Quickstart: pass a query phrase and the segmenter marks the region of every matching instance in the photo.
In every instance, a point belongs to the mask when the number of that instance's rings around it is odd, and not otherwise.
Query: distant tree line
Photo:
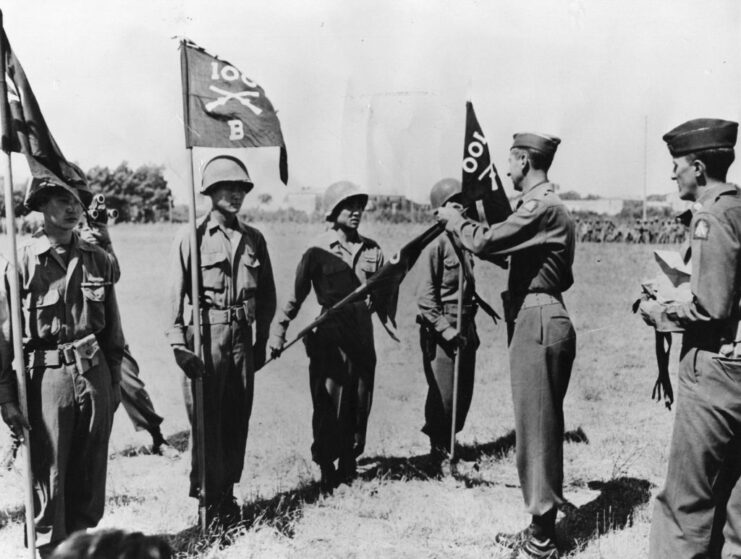
[[[135,169],[131,168],[125,161],[113,169],[97,166],[92,168],[86,173],[90,189],[96,193],[101,192],[106,197],[106,204],[109,209],[116,209],[119,213],[118,221],[142,223],[165,221],[170,219],[172,200],[172,194],[163,175],[163,166],[153,165],[142,165]]]

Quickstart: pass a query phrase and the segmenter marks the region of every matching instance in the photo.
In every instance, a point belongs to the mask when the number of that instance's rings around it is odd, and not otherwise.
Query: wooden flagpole
[[[24,359],[20,291],[19,282],[15,216],[14,207],[12,169],[9,144],[10,138],[3,134],[2,143],[3,175],[6,223],[7,231],[10,241],[8,280],[10,290],[11,331],[14,355],[14,368],[17,377],[18,397],[20,411],[27,421],[29,417],[26,378]],[[36,545],[34,491],[29,432],[25,431],[22,443],[24,474],[26,540],[29,558],[36,558]],[[3,132],[10,130],[8,108],[6,76],[6,56],[8,45],[4,43],[0,49],[0,100]],[[0,11],[0,30],[4,30],[2,15]]]

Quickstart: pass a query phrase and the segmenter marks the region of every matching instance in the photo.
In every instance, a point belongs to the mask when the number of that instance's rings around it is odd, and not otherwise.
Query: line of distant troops
[[[588,219],[576,218],[577,241],[582,242],[611,243],[620,242],[640,244],[680,244],[686,241],[687,233],[687,227],[679,217],[672,219],[664,219],[656,218],[643,220],[637,218],[632,225],[610,219]]]
[[[430,458],[442,467],[451,449],[449,433],[463,428],[473,389],[476,350],[480,344],[474,317],[485,306],[475,292],[474,258],[509,268],[504,304],[515,420],[517,470],[530,525],[520,533],[495,535],[494,541],[524,559],[557,559],[556,517],[563,500],[564,402],[576,353],[576,333],[561,295],[574,284],[575,223],[547,176],[560,139],[545,134],[515,133],[508,161],[510,179],[522,196],[511,216],[489,227],[468,214],[459,181],[444,180],[434,185],[430,195],[436,218],[447,230],[420,255],[421,277],[417,301],[423,367],[428,384],[423,432],[430,438]],[[325,312],[373,277],[386,261],[379,244],[358,232],[369,195],[350,182],[334,183],[324,194],[327,230],[307,243],[279,311],[267,242],[258,230],[238,219],[238,211],[254,185],[242,161],[222,154],[205,164],[200,191],[211,199],[211,211],[196,223],[195,246],[187,226],[176,237],[170,263],[168,340],[183,377],[182,389],[192,426],[200,413],[205,423],[205,468],[201,472],[194,448],[189,490],[192,497],[206,494],[207,513],[215,522],[230,523],[241,511],[232,491],[242,475],[254,388],[254,372],[285,349],[287,329],[312,289]],[[30,433],[36,497],[37,541],[48,555],[73,531],[95,527],[103,516],[109,441],[114,412],[119,403],[126,347],[115,292],[119,268],[107,233],[87,241],[75,230],[92,192],[82,187],[52,184],[28,192],[25,205],[44,214],[44,226],[21,251],[18,268],[23,306],[23,341],[28,387],[29,419],[21,413],[12,361],[6,266],[0,294],[0,413],[19,439]],[[733,159],[738,123],[713,119],[695,119],[665,134],[681,199],[695,202],[690,223],[691,301],[642,300],[639,307],[644,321],[653,326],[671,321],[683,332],[677,409],[665,488],[658,495],[653,515],[649,555],[653,559],[699,557],[741,557],[741,338],[741,189],[725,181]],[[357,458],[364,452],[377,363],[372,314],[387,326],[396,311],[395,286],[381,286],[365,299],[339,308],[305,338],[313,412],[312,457],[321,469],[321,486],[328,491],[357,477]],[[191,251],[198,253],[203,352],[195,351],[191,300]],[[194,405],[198,377],[203,379],[203,408]],[[455,368],[461,375],[455,392]]]

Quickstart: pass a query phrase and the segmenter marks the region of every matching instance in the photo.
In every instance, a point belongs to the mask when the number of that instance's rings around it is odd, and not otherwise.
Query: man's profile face
[[[673,157],[672,180],[677,182],[680,199],[692,201],[696,200],[698,187],[697,176],[697,169],[693,161],[684,156]]]
[[[73,194],[61,189],[56,189],[42,205],[39,209],[44,215],[45,222],[55,226],[65,231],[74,229],[79,221],[83,211],[83,207]]]
[[[508,162],[509,170],[508,175],[512,180],[515,190],[520,191],[522,190],[522,182],[524,178],[524,170],[527,163],[527,157],[525,153],[516,149],[511,149],[509,155]]]
[[[207,193],[212,201],[212,208],[228,215],[236,215],[240,210],[245,198],[247,191],[244,183],[240,182],[223,182],[215,184]]]

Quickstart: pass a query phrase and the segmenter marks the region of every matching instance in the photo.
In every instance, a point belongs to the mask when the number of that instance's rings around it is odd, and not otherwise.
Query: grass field
[[[427,441],[421,431],[425,390],[415,323],[414,272],[402,286],[398,323],[401,343],[393,342],[380,327],[375,330],[379,358],[374,402],[360,480],[325,497],[318,492],[318,469],[312,464],[309,449],[311,438],[307,359],[300,344],[258,373],[245,470],[236,494],[243,501],[244,524],[210,539],[199,538],[196,528],[196,502],[187,497],[188,453],[173,461],[139,452],[150,440],[146,433],[135,433],[124,411],[117,411],[110,451],[107,511],[101,525],[166,535],[181,557],[499,557],[493,538],[498,531],[521,529],[529,519],[523,511],[514,458],[514,436],[504,326],[496,326],[482,313],[478,318],[481,345],[474,398],[467,424],[460,437],[464,459],[455,478],[431,478],[426,467]],[[638,558],[646,555],[651,503],[665,473],[672,414],[649,398],[656,374],[651,331],[629,310],[642,278],[656,275],[650,246],[586,244],[577,246],[574,287],[564,296],[578,333],[578,353],[565,406],[567,429],[575,435],[565,448],[565,496],[572,504],[559,517],[559,527],[568,555],[575,558]],[[176,228],[168,226],[116,226],[111,233],[124,272],[117,291],[126,335],[158,412],[165,417],[163,432],[183,450],[187,444],[187,424],[177,370],[163,333],[167,323],[167,308],[163,305],[168,251]],[[322,225],[258,224],[269,242],[280,302],[291,280],[306,237],[321,230]],[[22,556],[22,490],[19,470],[0,473],[0,558]],[[423,227],[370,223],[363,231],[380,242],[388,256]],[[478,291],[501,312],[500,294],[506,273],[485,263],[477,263]],[[306,305],[291,331],[316,315],[316,305]],[[1,427],[0,449],[8,444],[7,429]]]

